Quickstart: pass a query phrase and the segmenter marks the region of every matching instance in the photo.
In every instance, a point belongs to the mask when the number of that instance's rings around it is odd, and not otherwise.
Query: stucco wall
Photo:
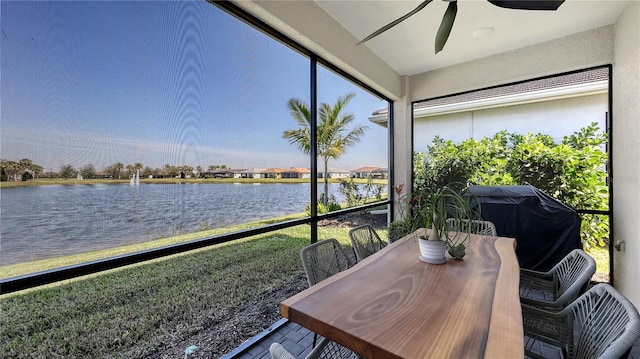
[[[625,241],[623,251],[614,251],[614,285],[640,309],[640,139],[640,2],[631,1],[618,20],[615,26],[615,51],[613,71],[613,141],[614,227],[614,241]]]
[[[426,117],[417,117],[414,121],[414,143],[416,151],[425,151],[427,145],[431,143],[434,136],[438,135],[444,139],[458,143],[469,138],[480,139],[484,137],[490,137],[502,130],[516,133],[525,134],[529,132],[549,134],[559,143],[564,137],[593,122],[598,123],[600,130],[605,131],[605,116],[608,109],[608,94],[593,95],[526,104],[509,106]]]

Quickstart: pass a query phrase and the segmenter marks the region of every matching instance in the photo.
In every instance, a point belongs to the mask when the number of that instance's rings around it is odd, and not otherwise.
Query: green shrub
[[[317,203],[317,214],[324,214],[342,209],[341,205],[338,202],[334,195],[329,196],[326,206],[324,203],[324,198],[326,194],[322,193]],[[306,214],[311,217],[311,208],[309,203],[306,207]]]
[[[551,136],[544,134],[515,134],[502,131],[492,137],[479,140],[469,139],[458,144],[436,137],[427,148],[427,152],[414,154],[414,192],[427,191],[455,182],[461,183],[463,187],[471,185],[532,185],[545,192],[574,209],[586,209],[607,210],[609,196],[606,181],[607,174],[606,169],[608,157],[603,148],[607,140],[606,134],[600,132],[595,122],[567,136],[559,143],[555,143]],[[601,217],[583,216],[582,229],[582,236],[585,246],[608,246],[609,223]]]
[[[373,183],[373,177],[369,176],[366,183],[360,188],[354,180],[350,178],[341,180],[339,190],[346,200],[347,207],[354,207],[366,204],[369,201],[373,199],[378,200],[382,200],[382,194],[384,189],[384,185],[377,185]]]

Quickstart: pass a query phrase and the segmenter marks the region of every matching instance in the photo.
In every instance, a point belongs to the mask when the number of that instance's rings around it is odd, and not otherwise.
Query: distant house
[[[238,178],[266,178],[265,173],[266,169],[254,168],[250,168],[252,169],[247,169],[239,172],[240,177]]]
[[[242,178],[242,173],[247,169],[232,169],[233,173],[233,178]]]
[[[358,168],[351,171],[351,176],[354,178],[367,178],[371,176],[371,177],[375,178],[376,174],[380,175],[380,172],[376,172],[376,171],[381,170],[386,170],[379,167],[360,167],[362,168]]]
[[[287,171],[287,170],[280,168],[269,168],[265,170],[261,173],[264,175],[264,178],[268,178],[275,179],[282,178],[281,175],[283,172]]]
[[[350,171],[338,168],[329,167],[328,170],[328,178],[340,179],[341,178],[348,178],[352,175]],[[322,170],[318,172],[318,178],[324,178],[324,173]]]
[[[372,172],[373,178],[378,179],[384,179],[388,178],[388,169],[386,168],[379,168],[373,171]]]
[[[281,178],[288,178],[297,179],[310,178],[311,174],[309,169],[307,168],[291,167],[290,169],[284,170],[281,174]]]
[[[230,169],[215,169],[217,170],[202,172],[200,173],[200,177],[205,178],[233,178],[234,176],[234,171]]]
[[[229,169],[222,169],[214,171],[214,177],[217,178],[233,178],[233,171]]]

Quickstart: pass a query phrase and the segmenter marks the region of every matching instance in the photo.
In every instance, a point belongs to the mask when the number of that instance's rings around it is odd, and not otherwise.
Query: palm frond
[[[311,112],[308,107],[306,103],[296,98],[292,98],[287,102],[287,106],[292,116],[300,126],[305,126],[310,127],[311,117]]]
[[[289,140],[289,143],[297,146],[300,151],[308,155],[311,151],[310,132],[310,128],[307,127],[294,130],[285,130],[282,137]]]

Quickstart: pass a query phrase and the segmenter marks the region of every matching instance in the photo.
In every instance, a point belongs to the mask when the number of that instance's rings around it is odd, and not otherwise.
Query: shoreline
[[[90,250],[86,252],[80,252],[46,258],[41,258],[23,262],[0,265],[0,278],[4,279],[48,270],[111,257],[172,245],[233,232],[256,228],[273,223],[299,219],[308,216],[304,211],[292,214],[223,227],[201,230],[170,236],[158,238],[106,248]],[[247,240],[252,237],[248,237],[223,243],[214,246],[222,246]],[[278,231],[292,231],[298,225]],[[332,227],[332,223],[325,226]]]
[[[259,184],[263,183],[268,184],[278,183],[283,184],[292,184],[309,183],[312,181],[308,178],[302,179],[283,179],[261,178],[192,178],[188,179],[176,178],[160,178],[144,179],[140,178],[140,184],[227,184],[231,183],[250,184]],[[53,185],[94,185],[103,184],[107,185],[130,184],[130,179],[86,179],[82,180],[72,179],[40,179],[34,180],[13,182],[0,182],[0,189]],[[389,179],[374,179],[373,184],[387,184]],[[354,182],[360,184],[366,184],[368,179],[352,178]],[[343,179],[329,179],[329,183],[340,183]],[[324,183],[322,179],[318,178],[318,184]]]
[[[237,225],[191,232],[178,235],[159,238],[107,248],[91,250],[86,252],[74,253],[55,257],[36,259],[31,261],[16,263],[5,265],[0,265],[0,278],[4,279],[26,274],[34,273],[51,269],[122,255],[169,245],[177,244],[246,229],[258,227],[276,221],[284,221],[297,219],[303,217],[306,213],[298,213],[289,215],[262,220],[249,222]],[[224,243],[218,245],[224,245]]]

